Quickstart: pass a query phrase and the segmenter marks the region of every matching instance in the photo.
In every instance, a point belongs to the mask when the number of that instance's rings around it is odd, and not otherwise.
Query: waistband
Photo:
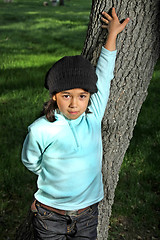
[[[38,206],[38,205],[44,208],[45,209],[59,214],[62,215],[67,216],[65,215],[72,216],[77,216],[83,212],[84,211],[90,208],[91,207],[93,206],[89,206],[78,210],[63,210],[51,207],[40,202],[36,200],[35,199],[31,206],[31,211],[33,212],[37,212],[37,210],[36,206]]]

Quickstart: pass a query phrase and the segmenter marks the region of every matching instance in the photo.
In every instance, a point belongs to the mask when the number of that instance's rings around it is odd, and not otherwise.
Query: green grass
[[[24,138],[27,132],[27,126],[32,123],[39,114],[42,109],[43,103],[48,100],[49,96],[48,91],[44,89],[44,78],[46,72],[52,64],[64,55],[73,55],[80,54],[82,50],[88,24],[91,1],[66,0],[64,7],[43,6],[43,1],[34,0],[34,1],[15,1],[11,4],[6,4],[0,1],[0,47],[1,51],[0,66],[0,116],[0,130],[1,134],[0,145],[1,158],[0,179],[0,210],[1,214],[0,221],[0,239],[14,239],[13,235],[15,231],[15,229],[26,215],[36,187],[36,176],[25,169],[20,160],[21,149]]]
[[[14,0],[12,4],[7,4],[0,2],[0,47],[1,51],[0,66],[0,130],[1,134],[0,143],[1,160],[0,177],[0,239],[14,239],[13,236],[15,229],[26,215],[36,186],[36,177],[24,168],[20,160],[21,149],[27,130],[27,126],[34,121],[41,111],[43,103],[47,100],[49,96],[47,91],[43,87],[45,73],[52,64],[64,55],[71,55],[80,54],[84,43],[90,13],[91,0],[65,0],[65,7],[52,7],[51,4],[47,7],[43,7],[43,1],[35,0],[34,1]],[[147,236],[152,236],[156,237],[158,233],[159,195],[159,163],[160,129],[159,125],[160,119],[160,101],[159,97],[160,87],[160,61],[155,70],[151,84],[149,88],[149,94],[145,102],[141,111],[131,144],[126,154],[120,175],[120,180],[116,192],[115,203],[113,209],[113,214],[111,220],[110,239],[136,239],[137,234],[143,239],[151,239]]]

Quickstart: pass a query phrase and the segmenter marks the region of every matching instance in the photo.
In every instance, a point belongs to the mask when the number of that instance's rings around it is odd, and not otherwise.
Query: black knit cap
[[[93,93],[97,92],[97,85],[96,87],[97,77],[94,67],[92,66],[90,62],[81,55],[76,55],[78,56],[66,56],[61,59],[54,64],[49,70],[46,75],[45,80],[45,88],[47,88],[51,94],[57,93],[63,91],[77,88],[81,88],[91,93]]]

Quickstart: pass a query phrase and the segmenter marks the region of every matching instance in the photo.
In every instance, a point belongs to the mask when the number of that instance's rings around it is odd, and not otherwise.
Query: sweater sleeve
[[[109,96],[110,88],[110,83],[114,76],[113,74],[114,70],[115,64],[116,55],[117,51],[110,51],[102,47],[101,53],[97,64],[96,71],[98,78],[97,84],[98,92],[92,95],[91,98],[91,106],[89,107],[90,109],[95,115],[99,120],[102,120],[105,110]]]
[[[42,150],[39,143],[38,142],[33,135],[32,131],[30,129],[28,134],[29,135],[27,135],[23,145],[22,151],[22,155],[21,156],[23,164],[31,171],[38,175],[41,171],[42,154]]]

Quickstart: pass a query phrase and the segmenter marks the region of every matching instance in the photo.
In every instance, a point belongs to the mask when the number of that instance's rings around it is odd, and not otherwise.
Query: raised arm
[[[115,64],[116,52],[116,39],[118,34],[124,29],[127,24],[129,20],[129,18],[128,18],[121,24],[116,14],[115,9],[114,7],[112,10],[112,16],[111,16],[105,12],[102,13],[103,17],[101,18],[103,22],[102,27],[108,29],[108,36],[105,44],[103,48],[102,49],[100,57],[98,61],[96,71],[98,78],[97,86],[98,90],[98,92],[92,95],[91,98],[91,105],[90,109],[96,116],[99,120],[102,120],[105,110],[109,96],[110,87],[110,83],[114,76],[113,75],[114,68]]]

